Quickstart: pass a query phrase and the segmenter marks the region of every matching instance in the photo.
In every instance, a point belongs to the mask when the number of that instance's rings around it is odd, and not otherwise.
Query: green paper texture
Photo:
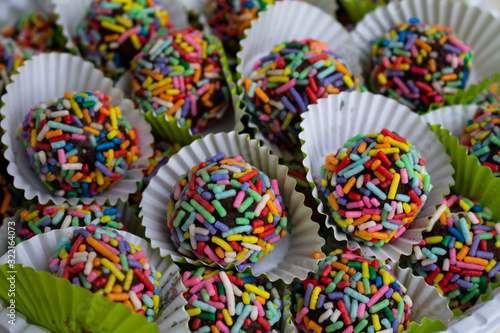
[[[446,149],[446,153],[451,157],[452,165],[455,170],[454,178],[456,183],[451,189],[452,193],[459,194],[469,198],[475,198],[484,207],[488,207],[492,212],[494,221],[500,220],[500,178],[493,177],[491,169],[485,166],[481,166],[477,157],[471,155],[467,155],[467,148],[459,144],[459,139],[451,134],[448,129],[442,129],[440,125],[431,125],[432,131],[436,133]],[[481,296],[477,303],[486,301],[490,299],[491,291],[500,287],[500,275],[497,275],[495,282],[489,284],[489,291]],[[453,311],[455,318],[466,314],[458,309]]]
[[[350,19],[353,23],[357,23],[368,13],[372,11],[378,7],[386,4],[385,0],[379,0],[378,3],[374,3],[371,1],[365,0],[361,1],[357,0],[339,0],[339,2],[346,11]]]
[[[121,303],[116,303],[103,296],[76,285],[65,279],[57,278],[48,272],[48,257],[55,251],[55,247],[59,239],[67,232],[73,232],[76,228],[72,227],[64,231],[57,230],[37,236],[16,246],[17,264],[7,263],[0,266],[0,299],[3,308],[10,303],[10,299],[14,299],[17,312],[25,316],[28,323],[38,325],[55,332],[157,332],[182,333],[188,329],[189,316],[185,311],[186,300],[181,295],[186,289],[182,284],[178,266],[174,264],[170,257],[161,257],[159,252],[151,249],[146,241],[134,235],[119,231],[121,235],[125,236],[128,242],[140,247],[144,250],[152,265],[162,274],[160,278],[159,307],[154,323],[148,323],[146,317],[140,314],[135,314],[126,306]],[[7,278],[15,275],[15,292],[9,291],[11,283]],[[4,263],[9,259],[5,255],[0,261]]]

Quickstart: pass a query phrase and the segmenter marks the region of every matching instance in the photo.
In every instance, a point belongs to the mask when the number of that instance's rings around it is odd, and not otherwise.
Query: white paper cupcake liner
[[[121,90],[114,88],[111,80],[103,76],[102,72],[94,68],[92,64],[78,57],[65,53],[51,53],[36,56],[19,69],[19,73],[12,77],[14,82],[8,86],[7,93],[1,98],[5,104],[0,111],[5,118],[2,122],[2,127],[6,132],[2,137],[2,141],[7,147],[5,154],[6,159],[10,162],[7,170],[14,178],[14,187],[25,190],[25,198],[32,200],[35,196],[42,205],[50,200],[56,204],[67,201],[71,204],[76,204],[79,200],[88,205],[94,200],[99,204],[104,204],[107,200],[110,206],[116,204],[118,199],[126,201],[130,193],[136,193],[136,183],[143,178],[142,169],[148,166],[148,159],[153,153],[151,146],[154,140],[151,134],[151,127],[146,121],[140,111],[134,109],[132,101],[124,99]],[[124,177],[114,187],[101,193],[93,198],[67,198],[54,195],[29,166],[27,153],[18,130],[22,127],[24,117],[34,105],[58,96],[62,97],[66,91],[97,91],[112,97],[111,104],[120,106],[123,114],[127,119],[138,131],[140,150],[140,154],[137,161],[131,164]]]
[[[400,284],[406,288],[406,295],[409,295],[413,303],[411,310],[410,318],[412,323],[422,324],[424,317],[433,320],[440,320],[445,324],[449,322],[453,315],[448,305],[448,299],[440,295],[436,288],[428,285],[422,277],[413,275],[410,268],[403,269],[393,262],[386,262],[394,272],[396,277]],[[285,290],[285,305],[291,305],[290,299],[291,293],[290,287]],[[291,311],[289,307],[285,307],[286,310],[285,315],[292,317]],[[295,326],[292,318],[291,320],[292,325]],[[296,326],[297,332],[301,331]]]
[[[275,248],[260,262],[256,263],[252,270],[254,275],[266,274],[271,282],[282,278],[288,284],[296,277],[304,278],[309,270],[315,270],[318,260],[312,257],[313,252],[320,251],[324,241],[318,234],[319,226],[310,219],[312,211],[303,204],[304,196],[294,190],[296,181],[287,175],[287,167],[278,164],[278,157],[270,155],[268,147],[259,147],[258,140],[250,140],[247,134],[239,135],[235,132],[211,134],[183,148],[162,167],[143,193],[143,198],[140,204],[140,214],[143,218],[142,223],[146,229],[146,236],[150,239],[153,248],[159,248],[162,255],[171,255],[175,262],[184,257],[173,244],[167,218],[170,196],[180,175],[184,174],[194,166],[223,151],[228,156],[235,156],[240,155],[248,162],[272,178],[278,180],[280,191],[286,206],[288,217],[287,235],[275,243]],[[189,263],[193,263],[195,259],[185,258]]]
[[[260,58],[270,53],[275,46],[283,42],[293,40],[301,40],[312,38],[327,43],[330,49],[340,55],[350,66],[355,77],[360,80],[360,85],[363,85],[362,69],[357,56],[355,43],[346,29],[333,17],[322,10],[310,4],[296,1],[283,1],[269,7],[267,11],[260,14],[258,19],[252,23],[251,29],[246,30],[246,38],[241,41],[241,49],[237,55],[239,63],[237,67],[238,83],[241,87],[241,78],[250,75],[254,63]],[[261,137],[271,149],[274,154],[286,158],[291,156],[262,136]],[[259,128],[256,124],[249,122],[252,127]],[[239,98],[243,100],[243,90]]]
[[[453,136],[460,138],[464,129],[467,125],[467,120],[472,119],[479,107],[476,105],[459,105],[455,106],[445,107],[437,109],[423,115],[422,116],[422,120],[429,123],[430,125],[434,125],[439,124],[443,128],[449,130]]]
[[[128,232],[137,236],[142,237],[144,236],[144,229],[138,216],[138,209],[130,206],[122,201],[118,201],[114,207],[118,209],[118,211],[121,215],[121,221]],[[16,213],[13,217],[8,217],[3,220],[3,225],[0,229],[0,257],[8,251],[10,240],[9,236],[11,236],[13,231],[14,240],[17,235],[17,228],[22,219],[20,214],[26,209],[18,209]]]
[[[357,25],[353,33],[353,37],[356,44],[362,68],[366,71],[372,54],[370,42],[387,32],[399,22],[406,22],[413,17],[419,18],[421,22],[443,25],[454,29],[457,35],[475,51],[471,74],[475,74],[468,80],[468,84],[478,82],[485,78],[489,78],[495,73],[500,71],[500,54],[498,50],[500,46],[500,36],[498,32],[500,28],[500,19],[495,17],[490,11],[463,3],[449,0],[406,0],[399,2],[392,2],[386,6],[381,6],[366,15]]]
[[[149,261],[162,276],[159,280],[160,290],[160,300],[165,301],[160,307],[164,311],[155,321],[161,331],[168,332],[179,333],[188,331],[189,315],[185,312],[184,307],[187,303],[182,294],[187,289],[183,286],[178,266],[174,263],[170,257],[165,257],[160,254],[158,250],[154,250],[147,241],[137,236],[127,232],[119,231],[120,234],[126,238],[128,242],[140,247],[144,250]],[[56,246],[63,235],[78,228],[71,227],[65,230],[55,230],[45,234],[40,235],[22,243],[16,247],[16,264],[20,264],[27,267],[31,267],[37,271],[44,271],[49,272],[49,259],[56,251]],[[0,258],[0,266],[7,263],[8,257],[9,256],[5,255]]]
[[[67,43],[66,45],[67,49],[77,49],[73,41],[73,39],[76,34],[76,28],[78,24],[84,17],[87,9],[93,1],[91,0],[47,0],[49,1],[53,1],[55,6],[54,11],[58,15],[57,22],[63,29],[63,34],[67,39]],[[159,0],[160,3],[164,5],[169,15],[170,20],[176,27],[180,28],[187,27],[187,16],[179,0]]]
[[[419,116],[406,107],[393,100],[380,95],[356,92],[347,93],[343,92],[318,101],[318,104],[309,106],[309,112],[304,113],[301,125],[303,130],[298,137],[303,141],[302,150],[305,156],[303,163],[308,170],[307,177],[308,181],[316,185],[313,190],[313,196],[322,201],[319,206],[319,211],[326,216],[326,226],[333,229],[336,240],[349,240],[349,248],[354,250],[360,247],[364,255],[374,256],[382,260],[389,259],[397,261],[402,254],[409,255],[412,249],[412,245],[420,242],[422,238],[421,232],[427,225],[428,217],[435,212],[435,205],[440,204],[442,200],[442,195],[450,193],[449,186],[454,184],[453,175],[454,171],[451,165],[451,161],[438,137]],[[331,216],[327,201],[323,201],[323,194],[319,192],[317,186],[321,181],[321,168],[327,155],[334,153],[349,139],[361,133],[371,133],[379,131],[384,128],[396,132],[417,147],[425,161],[427,170],[431,177],[431,183],[433,187],[429,194],[428,199],[417,218],[403,234],[396,241],[388,243],[381,247],[370,246],[353,241],[341,230]]]

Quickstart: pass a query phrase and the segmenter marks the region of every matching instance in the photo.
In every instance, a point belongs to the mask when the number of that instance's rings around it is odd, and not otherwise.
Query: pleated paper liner
[[[353,23],[357,23],[368,13],[372,11],[378,7],[386,4],[385,0],[380,0],[376,2],[369,0],[339,0],[340,5],[344,8],[347,13],[349,18]]]
[[[149,165],[148,159],[153,153],[152,147],[153,139],[150,126],[139,111],[134,108],[130,100],[124,99],[121,90],[114,88],[111,80],[103,76],[102,72],[94,68],[92,64],[79,57],[64,53],[50,53],[36,56],[19,69],[19,73],[13,76],[13,82],[7,87],[7,93],[1,98],[5,104],[0,111],[5,118],[2,122],[2,128],[7,132],[2,137],[2,142],[6,145],[5,158],[10,162],[7,170],[14,178],[14,186],[25,191],[25,196],[28,200],[36,197],[42,205],[50,201],[59,204],[67,200],[70,204],[74,204],[80,200],[87,205],[95,200],[99,205],[107,202],[113,206],[119,199],[123,201],[127,200],[129,194],[136,192],[136,185],[143,177],[142,170]],[[123,178],[113,187],[92,198],[68,198],[57,196],[51,191],[46,186],[29,166],[28,157],[19,130],[22,126],[24,117],[32,107],[41,102],[57,97],[62,97],[66,91],[97,91],[112,97],[111,105],[120,105],[122,113],[133,126],[137,129],[139,138],[140,152],[137,162],[133,162]]]
[[[415,17],[426,23],[443,25],[454,29],[456,33],[474,52],[474,59],[468,84],[474,84],[485,78],[490,78],[494,72],[500,72],[500,53],[496,51],[500,48],[500,37],[497,32],[500,28],[500,19],[495,17],[488,11],[456,1],[446,0],[407,0],[399,2],[394,1],[385,6],[381,6],[369,13],[358,23],[353,32],[353,38],[355,42],[362,67],[365,72],[365,79],[369,76],[367,71],[372,52],[370,42],[387,32],[399,22],[407,22],[410,18]]]
[[[246,38],[241,41],[241,49],[238,53],[237,80],[239,87],[243,77],[250,75],[254,63],[260,58],[270,53],[275,46],[285,41],[300,40],[311,38],[327,43],[329,48],[344,58],[350,66],[355,76],[360,79],[360,85],[363,85],[362,70],[356,52],[356,47],[352,38],[345,28],[333,17],[320,9],[307,3],[295,1],[280,1],[260,14],[258,19],[252,23],[251,28],[246,30]],[[284,151],[259,133],[257,138],[264,140],[274,154],[287,159],[296,158],[289,152]],[[241,100],[243,100],[244,91],[240,88],[239,95]],[[257,124],[250,121],[249,125],[258,129]],[[247,107],[243,102],[243,113]]]
[[[153,250],[147,241],[127,232],[118,232],[131,243],[142,248],[145,252],[150,262],[162,275],[159,281],[160,285],[160,310],[154,324],[149,324],[144,316],[131,313],[130,309],[122,304],[115,303],[101,295],[94,294],[84,288],[72,284],[67,280],[56,278],[49,273],[49,258],[55,251],[56,246],[60,238],[67,232],[72,232],[75,228],[71,228],[64,230],[56,230],[33,238],[16,246],[16,265],[12,268],[7,263],[8,258],[6,254],[0,260],[0,298],[9,301],[8,289],[10,272],[15,270],[16,286],[15,302],[17,310],[25,315],[30,322],[58,332],[64,331],[117,332],[129,331],[134,332],[187,332],[189,317],[184,308],[186,302],[182,294],[186,289],[182,284],[178,267],[172,261],[170,257],[162,257],[158,250]]]
[[[57,22],[63,29],[63,34],[67,39],[67,43],[66,47],[71,50],[78,52],[73,40],[76,34],[76,29],[79,23],[85,16],[86,12],[93,0],[80,0],[76,1],[70,0],[59,0],[53,1],[55,5],[54,10],[58,17]],[[165,7],[169,15],[169,20],[177,27],[182,28],[187,27],[187,16],[182,6],[180,0],[159,0],[157,1]]]
[[[452,311],[448,308],[448,300],[437,292],[437,289],[428,285],[422,277],[413,275],[410,268],[403,269],[392,262],[386,262],[394,271],[396,277],[402,286],[406,287],[406,295],[409,295],[413,302],[410,315],[411,323],[409,329],[404,332],[419,333],[430,333],[442,331],[446,329],[445,325],[449,322],[453,315]],[[290,309],[291,303],[290,299],[291,295],[290,285],[285,291],[285,311],[290,318],[291,324],[295,326]],[[297,333],[301,330],[296,328]]]
[[[223,151],[228,156],[236,156],[241,155],[245,160],[270,177],[278,180],[280,192],[285,203],[288,216],[287,235],[275,243],[275,248],[260,262],[256,263],[251,271],[253,275],[266,274],[272,282],[282,278],[287,283],[291,282],[295,277],[304,278],[307,272],[315,268],[318,260],[313,258],[312,254],[316,251],[320,251],[324,241],[318,234],[318,225],[311,220],[311,210],[303,205],[304,196],[294,190],[296,181],[287,175],[287,167],[278,164],[278,157],[270,155],[268,147],[260,147],[257,140],[250,140],[248,134],[239,135],[235,132],[211,134],[184,147],[163,166],[152,180],[144,192],[140,205],[141,209],[142,223],[146,229],[146,236],[150,239],[153,248],[159,248],[162,255],[171,255],[174,261],[185,260],[189,263],[197,262],[196,257],[190,258],[186,257],[178,251],[171,239],[171,233],[168,223],[168,204],[175,185],[180,175],[184,174],[194,166]],[[236,269],[233,263],[229,269]]]
[[[462,132],[467,125],[467,122],[470,118],[471,120],[478,109],[480,107],[476,105],[455,105],[457,106],[442,107],[444,108],[437,109],[422,115],[422,120],[423,120],[431,125],[441,125],[441,129],[446,129],[450,131],[452,135],[460,139]]]
[[[140,220],[138,217],[138,208],[130,205],[119,200],[113,207],[117,208],[121,216],[120,220],[123,224],[126,231],[136,236],[144,238],[145,236],[145,229],[142,225]],[[16,245],[15,240],[19,224],[22,221],[21,214],[24,209],[19,209],[13,217],[4,218],[4,225],[0,229],[0,235],[5,235],[5,237],[0,237],[0,257],[6,252],[10,245]],[[29,204],[28,207],[24,207],[29,209]],[[37,235],[33,236],[37,238]]]
[[[455,184],[452,175],[454,171],[450,163],[450,158],[445,152],[445,147],[440,143],[439,139],[419,117],[409,109],[395,101],[380,95],[356,92],[336,94],[325,99],[319,100],[318,104],[309,106],[309,112],[304,113],[301,125],[303,131],[298,135],[303,144],[301,149],[305,157],[303,163],[308,172],[307,179],[314,187],[312,193],[317,200],[321,200],[319,211],[326,216],[326,226],[332,229],[337,240],[341,241],[348,240],[349,249],[361,248],[364,255],[374,256],[382,260],[389,259],[397,261],[401,255],[410,255],[413,245],[419,243],[422,238],[421,232],[426,227],[428,219],[435,211],[435,205],[440,204],[442,200],[442,194],[449,194],[449,185]],[[426,163],[426,167],[431,177],[432,188],[427,200],[420,213],[403,234],[395,241],[387,243],[381,247],[369,246],[364,243],[359,243],[342,231],[337,225],[331,216],[329,205],[316,186],[321,182],[321,168],[327,155],[334,153],[349,139],[361,133],[365,134],[380,131],[383,127],[396,132],[417,147]]]

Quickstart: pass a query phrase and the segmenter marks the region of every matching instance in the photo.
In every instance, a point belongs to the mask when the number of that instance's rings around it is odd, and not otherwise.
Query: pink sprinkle
[[[406,227],[402,226],[404,227],[402,227],[399,229],[398,230],[394,235],[393,237],[396,239],[406,231]]]
[[[259,117],[260,120],[264,122],[269,122],[270,120],[270,119],[269,115],[265,114],[261,114]]]
[[[193,116],[197,114],[196,99],[193,94],[192,96],[191,94],[190,99],[190,105],[191,113]]]
[[[71,135],[71,139],[80,141],[84,141],[86,140],[86,136],[82,134],[80,134],[72,133]]]
[[[56,258],[52,260],[51,261],[51,262],[49,266],[50,270],[53,271],[54,265],[55,267],[58,263],[59,265],[60,259]]]
[[[385,55],[382,59],[382,64],[385,65],[383,66],[387,68],[391,66],[391,63],[388,57],[386,56]]]
[[[109,238],[107,234],[102,234],[102,236],[101,236],[103,241],[106,243],[109,243]]]
[[[197,95],[202,96],[209,88],[209,84],[207,83],[202,86],[202,87],[197,90]]]
[[[204,251],[207,256],[213,261],[218,263],[220,260],[220,258],[218,258],[209,246],[205,246]]]
[[[453,248],[451,249],[450,249],[449,253],[450,259],[450,263],[451,265],[455,265],[457,263],[456,256],[456,250],[457,249]]]
[[[399,77],[394,77],[393,80],[403,92],[404,94],[408,94],[412,92],[409,89],[402,81]]]
[[[475,119],[474,123],[478,123],[482,121],[484,119],[492,115],[493,114],[489,111],[487,112],[486,112],[479,116]]]
[[[363,318],[365,313],[366,304],[365,303],[361,303],[358,305],[358,309],[357,316],[359,318]]]
[[[370,208],[372,209],[364,208],[363,210],[363,214],[370,214],[379,215],[381,214],[381,210],[380,209]]]
[[[196,183],[201,187],[202,187],[206,184],[201,177],[197,177],[196,179]]]
[[[245,192],[240,190],[235,199],[233,203],[233,207],[235,208],[239,208],[244,198],[245,194]]]
[[[144,289],[144,285],[141,283],[140,283],[136,285],[132,287],[131,286],[131,290],[136,293],[140,292]]]
[[[296,322],[301,323],[303,319],[304,316],[309,312],[309,308],[307,307],[303,307],[297,314],[296,318]]]
[[[272,179],[274,180],[271,180],[270,185],[271,183],[271,187],[274,191],[275,196],[279,196],[280,194],[280,193],[278,185],[278,181],[276,179]]]
[[[182,278],[183,283],[187,286],[185,287],[189,287],[186,285],[186,283],[189,279],[191,275],[191,272],[187,271],[183,273]]]
[[[349,211],[347,212],[346,213],[346,218],[358,218],[362,216],[362,212],[360,211]]]
[[[313,68],[309,73],[307,76],[310,78],[314,77],[314,75],[315,77],[317,73],[317,69],[315,68]]]
[[[73,210],[71,210],[67,212],[68,214],[69,215],[81,218],[83,218],[87,215],[83,212]],[[104,234],[103,235],[104,237]]]
[[[341,185],[339,184],[336,185],[336,190],[339,196],[342,197],[344,196],[343,190]]]
[[[371,307],[372,306],[387,292],[388,288],[388,286],[387,285],[383,285],[377,292],[376,294],[372,296],[366,305],[367,307]]]
[[[372,203],[370,202],[370,198],[366,196],[363,196],[363,201],[365,204],[367,208],[371,208],[372,207]]]
[[[370,181],[376,186],[380,184],[381,183],[379,179],[377,178],[374,179]]]
[[[281,125],[278,119],[275,118],[273,121],[274,125],[276,131],[280,132],[281,130]]]
[[[347,210],[348,209],[352,209],[361,208],[366,205],[364,203],[364,202],[360,200],[361,201],[351,202],[346,205]]]
[[[87,281],[91,283],[97,278],[97,274],[96,273],[92,271],[87,277]]]
[[[64,150],[62,149],[58,149],[58,155],[59,161],[61,164],[65,164],[67,161],[66,157],[65,156]]]
[[[230,183],[231,182],[227,179],[223,180],[221,180],[217,181],[217,184],[220,185],[229,185]]]
[[[212,306],[213,306],[218,309],[224,309],[225,307],[225,305],[224,304],[220,302],[216,302],[209,300],[210,301],[206,301],[206,303]]]
[[[428,73],[428,70],[424,68],[413,66],[415,67],[411,67],[411,70],[412,72],[417,74],[424,75]]]
[[[131,28],[124,32],[119,38],[117,42],[120,44],[121,44],[126,40],[132,35],[139,34],[140,32],[140,27],[138,26]]]
[[[223,333],[231,333],[230,329],[220,320],[219,319],[216,323],[217,328],[219,328],[219,330]]]
[[[375,226],[367,229],[369,233],[375,232],[380,230],[383,229],[383,225],[382,224],[378,224]]]
[[[57,208],[49,208],[51,209],[47,209],[43,211],[43,215],[50,215],[57,211]]]
[[[294,77],[293,79],[289,81],[283,85],[275,89],[276,94],[280,94],[283,93],[293,87],[296,83],[296,79]]]
[[[441,103],[443,100],[442,96],[438,95],[434,97],[434,102],[437,103]]]
[[[98,241],[98,242],[111,252],[116,255],[119,255],[120,254],[118,250],[117,249],[102,241]]]
[[[400,171],[401,179],[401,183],[403,184],[407,184],[408,182],[408,177],[407,170],[403,168]]]
[[[219,300],[224,303],[226,302],[226,296],[224,295],[219,295]]]
[[[458,199],[457,195],[453,195],[449,197],[447,201],[447,203],[449,207],[453,206],[457,199]]]
[[[354,329],[352,325],[350,325],[341,333],[352,333]]]
[[[375,198],[371,198],[371,203],[376,207],[380,206],[380,202]]]
[[[484,271],[485,267],[477,264],[463,262],[461,261],[457,261],[455,265],[461,268],[476,270],[480,271]]]
[[[127,259],[138,261],[139,259],[144,257],[145,255],[145,254],[144,250],[140,250],[142,251],[139,251],[134,254],[129,254],[127,255]]]

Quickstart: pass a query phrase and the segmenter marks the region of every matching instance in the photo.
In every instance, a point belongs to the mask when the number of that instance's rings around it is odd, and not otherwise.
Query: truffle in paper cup
[[[278,157],[269,154],[268,147],[260,147],[257,140],[249,140],[248,135],[239,135],[235,132],[227,133],[211,134],[183,148],[164,165],[152,180],[145,191],[140,205],[141,209],[142,223],[146,229],[146,234],[154,248],[159,248],[162,255],[171,255],[176,262],[186,255],[179,252],[171,239],[172,235],[168,221],[170,196],[180,176],[207,159],[222,152],[229,156],[241,156],[249,163],[273,179],[277,179],[280,193],[284,201],[288,217],[287,235],[275,243],[275,247],[272,251],[253,267],[252,272],[255,276],[265,273],[271,281],[282,279],[288,284],[295,277],[303,278],[308,271],[313,270],[316,266],[317,260],[312,257],[313,253],[320,250],[325,241],[318,235],[318,225],[311,220],[311,210],[303,205],[304,196],[294,190],[296,181],[286,175],[287,168],[278,164]],[[194,259],[186,257],[188,263],[193,263]]]
[[[445,324],[448,323],[453,315],[447,304],[447,299],[439,294],[436,289],[426,284],[425,280],[421,277],[416,276],[412,274],[411,269],[403,269],[393,262],[389,261],[385,264],[392,269],[399,285],[402,286],[403,290],[411,299],[412,303],[410,316],[410,327],[404,332],[418,333],[425,333],[438,332],[446,329]],[[292,316],[290,309],[291,303],[290,299],[292,295],[291,287],[285,288],[285,316]],[[292,323],[296,328],[296,332],[303,332],[296,325],[292,318]]]
[[[14,178],[14,186],[25,191],[25,197],[29,199],[36,197],[42,205],[50,200],[58,205],[66,200],[72,205],[81,200],[86,205],[94,200],[101,205],[107,201],[113,206],[119,198],[124,202],[129,194],[136,192],[136,183],[142,179],[142,169],[148,165],[148,159],[153,153],[151,146],[153,139],[150,126],[139,111],[134,109],[132,102],[123,98],[123,94],[120,90],[113,87],[110,79],[104,77],[101,71],[93,68],[92,64],[78,57],[62,53],[51,53],[36,56],[19,69],[19,73],[13,77],[14,83],[10,84],[8,91],[1,99],[5,104],[2,108],[2,114],[5,118],[2,122],[2,128],[7,132],[2,137],[2,141],[7,147],[5,154],[6,159],[10,162],[7,170]],[[18,131],[26,114],[38,103],[50,100],[55,97],[63,97],[66,91],[98,91],[112,98],[111,104],[120,106],[123,116],[137,129],[140,151],[137,161],[133,162],[121,180],[113,187],[99,194],[93,198],[67,198],[55,195],[40,179],[36,173],[29,167],[28,158],[21,136]]]
[[[425,23],[442,25],[453,29],[456,33],[474,52],[474,61],[468,83],[476,83],[482,79],[490,77],[494,73],[500,71],[500,54],[496,51],[500,46],[500,37],[497,32],[500,27],[500,19],[496,18],[489,12],[460,2],[448,0],[407,0],[399,2],[392,2],[386,6],[382,6],[367,14],[357,25],[353,33],[353,37],[357,47],[358,53],[362,67],[365,72],[365,78],[370,75],[366,72],[372,55],[372,50],[370,42],[385,34],[399,22],[407,22],[414,17]]]
[[[355,77],[360,80],[359,84],[363,86],[361,66],[358,61],[355,44],[350,35],[344,27],[330,15],[319,9],[307,3],[291,1],[278,2],[260,15],[258,19],[252,23],[252,27],[246,31],[246,38],[241,41],[241,49],[237,55],[239,63],[237,67],[238,85],[242,85],[242,78],[250,75],[255,62],[262,57],[269,54],[276,46],[286,41],[312,39],[328,44],[328,49],[333,51],[342,57],[349,65]],[[262,138],[275,154],[290,160],[292,156],[259,134],[258,139]],[[241,90],[239,99],[243,100],[243,91]],[[249,126],[259,127],[251,122]]]
[[[56,0],[55,3],[54,11],[58,16],[57,23],[63,27],[63,33],[67,40],[66,46],[68,49],[77,50],[77,48],[74,43],[74,38],[76,34],[76,28],[79,23],[85,16],[86,11],[94,0],[81,0],[77,1],[65,0]],[[158,0],[159,3],[165,7],[169,15],[169,19],[177,28],[187,27],[187,16],[183,9],[182,4],[177,0]]]
[[[468,120],[472,119],[479,107],[476,105],[455,105],[457,106],[442,107],[444,108],[437,109],[422,115],[422,120],[432,125],[441,125],[441,128],[449,130],[453,136],[460,138],[464,129],[467,125]]]
[[[68,232],[73,232],[76,228],[71,228],[64,230],[57,230],[32,238],[16,247],[16,264],[11,268],[7,263],[8,258],[6,254],[0,260],[0,273],[2,277],[0,299],[9,300],[7,283],[8,271],[16,270],[16,293],[15,298],[17,310],[27,317],[31,322],[55,331],[75,331],[86,330],[95,332],[100,331],[119,332],[123,330],[128,330],[140,332],[157,332],[161,331],[176,332],[186,332],[189,318],[183,307],[187,303],[181,294],[186,290],[182,284],[179,269],[169,257],[162,257],[158,250],[153,250],[147,241],[129,233],[120,231],[127,241],[142,248],[151,263],[162,275],[159,281],[160,285],[160,311],[153,324],[148,324],[146,319],[143,315],[131,313],[130,309],[122,304],[115,303],[100,295],[94,294],[84,288],[72,284],[67,280],[56,278],[49,273],[49,259],[56,251],[57,242]]]
[[[361,248],[364,255],[375,256],[380,259],[389,259],[397,261],[401,254],[410,254],[412,245],[421,242],[421,232],[427,225],[427,217],[433,214],[435,210],[435,205],[440,203],[443,194],[449,194],[449,186],[454,183],[452,176],[454,171],[450,164],[450,160],[438,138],[421,119],[407,108],[395,101],[382,96],[365,93],[352,92],[332,95],[325,99],[319,100],[318,104],[309,106],[309,112],[304,113],[301,126],[303,130],[299,136],[303,142],[302,151],[305,156],[303,163],[308,171],[307,178],[309,182],[315,185],[312,196],[322,201],[319,206],[319,211],[327,216],[326,226],[333,229],[335,236],[338,240],[348,240],[350,249]],[[380,247],[368,246],[351,240],[340,229],[330,215],[330,208],[323,195],[318,189],[317,184],[321,184],[321,167],[324,163],[327,155],[334,153],[349,139],[361,133],[366,134],[378,132],[385,128],[396,132],[414,145],[421,153],[426,163],[427,170],[431,177],[432,188],[425,203],[416,219],[396,241],[390,242]]]

